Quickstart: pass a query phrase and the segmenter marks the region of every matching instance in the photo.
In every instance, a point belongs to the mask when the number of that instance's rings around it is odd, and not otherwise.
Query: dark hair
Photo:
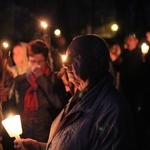
[[[45,58],[46,60],[48,57],[48,51],[49,51],[47,46],[45,42],[41,40],[33,40],[29,42],[27,46],[27,57],[36,55],[37,54],[42,54]]]
[[[126,34],[124,38],[124,42],[125,41],[131,36],[135,38],[136,39],[138,39],[138,34],[133,32],[130,32]]]
[[[13,47],[13,48],[17,46],[22,46],[20,42],[18,42],[14,44]]]

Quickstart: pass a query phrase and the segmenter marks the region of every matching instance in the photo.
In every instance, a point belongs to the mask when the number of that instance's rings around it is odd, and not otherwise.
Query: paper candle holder
[[[15,116],[11,116],[2,121],[2,123],[4,127],[8,133],[10,137],[18,137],[21,133],[22,135],[22,127],[21,122],[20,115],[13,115]]]

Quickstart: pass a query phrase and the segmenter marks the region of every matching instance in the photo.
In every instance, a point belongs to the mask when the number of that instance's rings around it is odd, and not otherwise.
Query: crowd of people
[[[149,108],[150,104],[149,97],[150,99],[150,68],[149,70],[150,62],[150,51],[147,51],[149,52],[143,54],[142,51],[141,47],[142,43],[148,44],[146,45],[150,47],[150,30],[146,30],[148,31],[145,34],[145,39],[141,39],[136,36],[136,34],[130,33],[126,35],[123,42],[123,46],[119,44],[121,43],[116,42],[116,41],[110,44],[110,57],[111,59],[112,69],[115,75],[115,82],[116,86],[119,91],[127,100],[132,111],[137,137],[139,149],[143,149],[142,150],[150,148],[149,143],[150,130],[149,126],[150,124],[150,120],[149,118],[150,112]]]
[[[19,42],[14,45],[11,51],[11,63],[7,62],[6,71],[5,85],[0,87],[1,113],[1,119],[6,118],[9,113],[19,114],[21,117],[23,132],[21,135],[23,147],[29,150],[51,150],[55,149],[64,150],[81,150],[85,149],[94,150],[100,149],[125,150],[148,150],[150,147],[149,143],[150,129],[149,113],[150,83],[150,73],[149,69],[150,63],[150,50],[147,54],[143,54],[140,46],[143,41],[150,46],[150,30],[145,33],[145,39],[140,40],[135,34],[130,33],[125,36],[123,41],[108,41],[94,34],[77,36],[71,42],[67,47],[63,45],[66,49],[66,60],[60,64],[60,58],[57,65],[57,59],[59,56],[52,58],[58,69],[52,70],[48,61],[48,54],[50,50],[45,42],[39,39],[31,40],[29,43]],[[9,137],[6,131],[1,127],[1,149],[7,150],[10,149],[21,149],[19,141]],[[2,76],[4,70],[1,63],[1,70],[0,75]]]

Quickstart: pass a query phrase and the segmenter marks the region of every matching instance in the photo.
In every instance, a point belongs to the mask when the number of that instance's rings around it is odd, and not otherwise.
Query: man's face
[[[28,59],[29,66],[30,68],[39,67],[41,68],[42,72],[44,72],[47,66],[47,64],[46,60],[42,54],[37,54],[31,57],[30,55]]]
[[[81,59],[80,55],[75,52],[68,49],[66,53],[67,55],[67,59],[65,64],[64,62],[65,69],[66,67],[68,77],[70,82],[71,82],[78,88],[80,85],[81,80],[82,80],[80,76],[80,71],[82,66],[81,65]]]
[[[127,44],[127,49],[130,50],[134,50],[138,45],[138,39],[132,35],[129,35],[126,39],[125,43]]]
[[[150,31],[146,32],[146,37],[149,42],[150,42]]]
[[[23,66],[23,62],[25,58],[23,57],[25,57],[23,52],[23,48],[22,47],[18,45],[19,46],[15,46],[13,49],[13,59],[16,65],[21,66],[19,67]]]

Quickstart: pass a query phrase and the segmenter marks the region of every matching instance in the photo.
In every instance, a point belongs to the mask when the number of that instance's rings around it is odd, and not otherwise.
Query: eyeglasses
[[[45,59],[43,60],[39,60],[37,61],[33,60],[29,60],[30,63],[34,65],[35,64],[41,64],[46,61]]]
[[[81,57],[79,54],[75,53],[67,55],[66,59],[63,63],[63,66],[66,67],[69,65],[71,65],[71,64],[79,61]]]

